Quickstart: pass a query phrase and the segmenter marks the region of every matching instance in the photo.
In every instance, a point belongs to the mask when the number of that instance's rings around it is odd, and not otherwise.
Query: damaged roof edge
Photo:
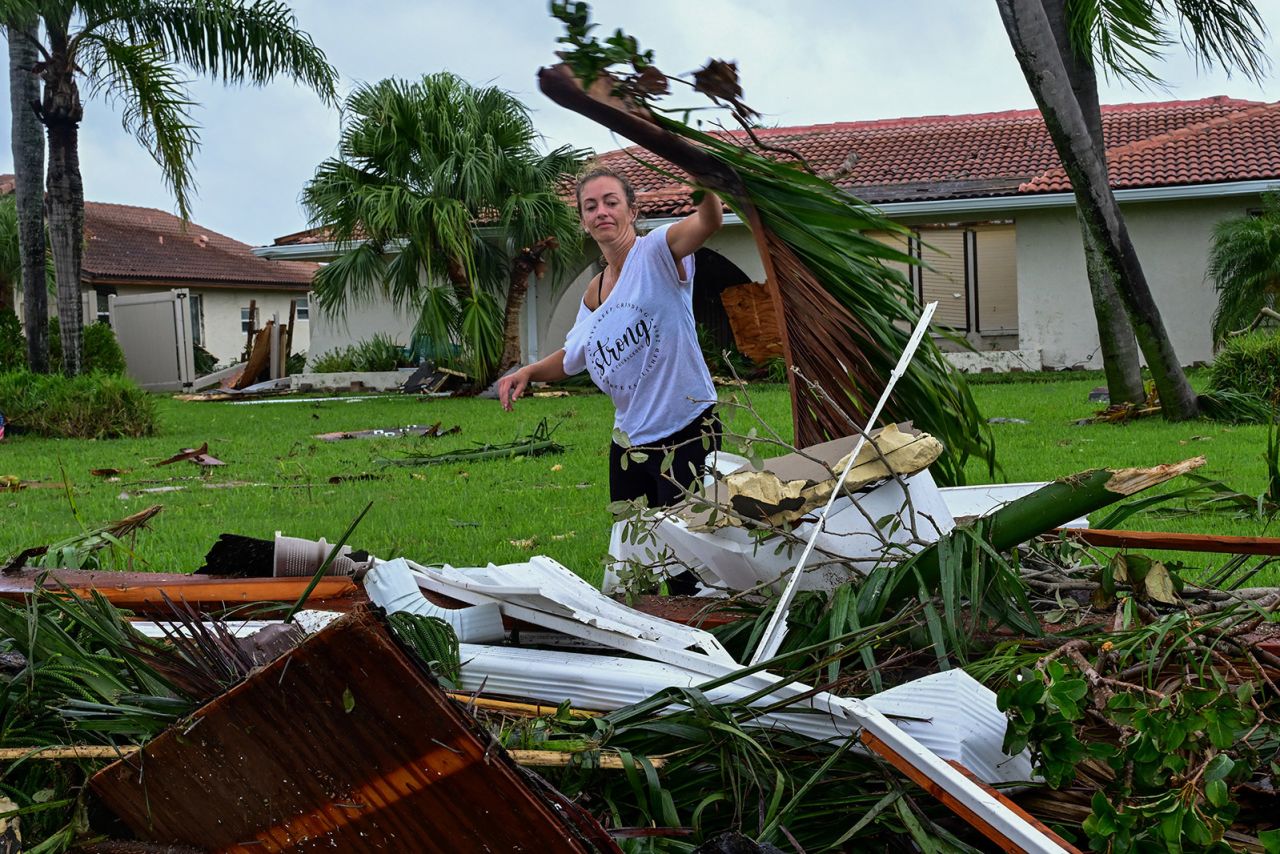
[[[880,212],[888,216],[999,214],[1014,210],[1068,207],[1075,205],[1074,193],[1034,193],[1029,194],[886,203],[876,206]],[[1128,203],[1187,200],[1255,195],[1280,189],[1280,180],[1256,180],[1252,181],[1123,189],[1113,191],[1118,202]],[[253,247],[253,255],[270,260],[312,261],[330,259],[338,254],[338,244],[334,242],[276,245]],[[641,227],[650,229],[679,221],[685,217],[657,217],[640,220]],[[726,213],[723,225],[738,225],[743,223],[737,214]],[[501,232],[495,228],[480,229],[482,235],[496,235]]]

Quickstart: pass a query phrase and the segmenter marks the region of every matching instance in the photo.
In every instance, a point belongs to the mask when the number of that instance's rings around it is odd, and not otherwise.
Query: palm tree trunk
[[[1099,251],[1099,257],[1116,286],[1158,390],[1165,419],[1177,421],[1198,415],[1197,397],[1186,378],[1156,306],[1122,214],[1109,185],[1104,160],[1100,161],[1082,109],[1074,94],[1043,5],[1039,0],[997,0],[1007,33],[1075,193],[1078,210]]]
[[[49,156],[47,183],[48,224],[57,285],[57,300],[65,373],[73,377],[80,372],[83,322],[81,292],[81,264],[83,237],[84,197],[78,158],[78,125],[83,115],[78,89],[65,50],[65,35],[51,34],[53,57],[47,70],[43,103],[44,119],[48,134]]]
[[[504,346],[496,371],[498,377],[521,362],[520,314],[527,295],[529,277],[536,273],[539,277],[543,275],[546,263],[542,257],[545,252],[558,248],[558,242],[555,237],[548,237],[531,246],[519,251],[513,261],[504,314]]]
[[[1149,468],[1094,469],[1061,478],[992,512],[985,518],[987,542],[995,552],[1005,552],[1055,529],[1080,516],[1084,516],[1201,467],[1207,461],[1202,456]],[[859,611],[864,625],[879,620],[887,608],[919,594],[922,589],[935,589],[939,582],[941,554],[939,544],[935,543],[924,548],[915,559],[914,572],[902,575],[892,562],[873,570],[865,582],[867,589],[886,589],[882,596],[867,596]]]
[[[1110,401],[1114,403],[1140,403],[1145,397],[1136,339],[1105,261],[1084,220],[1080,217],[1087,272]],[[1072,88],[1087,125],[1096,155],[1105,172],[1107,165],[1096,74],[1090,58],[1074,49],[1071,43],[1066,17],[1065,0],[1041,0]]]
[[[38,34],[38,25],[34,22],[28,27],[8,27],[11,127],[11,142],[14,164],[16,205],[22,273],[22,285],[28,364],[32,371],[43,374],[49,372],[48,311],[43,204],[44,135],[36,110],[40,102],[39,83],[31,71],[38,59],[35,40]]]

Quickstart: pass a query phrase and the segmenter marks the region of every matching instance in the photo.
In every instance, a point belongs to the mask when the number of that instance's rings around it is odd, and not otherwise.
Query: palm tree
[[[1219,299],[1212,323],[1214,341],[1221,342],[1234,329],[1249,326],[1264,307],[1275,309],[1280,292],[1280,194],[1270,192],[1264,196],[1264,210],[1257,216],[1247,216],[1221,221],[1214,229],[1206,276],[1213,283]]]
[[[27,348],[27,361],[31,371],[45,373],[49,371],[48,310],[48,294],[45,275],[46,243],[43,208],[44,137],[35,109],[39,102],[39,83],[32,71],[38,59],[36,48],[39,27],[32,16],[8,27],[11,124],[11,144],[15,167],[15,198]]]
[[[1097,101],[1096,79],[1089,80],[1095,63],[1125,79],[1150,82],[1157,80],[1144,63],[1172,42],[1168,19],[1175,19],[1184,42],[1201,61],[1240,69],[1257,79],[1267,61],[1260,37],[1266,30],[1251,0],[1153,0],[1141,3],[1118,3],[1107,0],[997,0],[997,5],[1015,53],[1073,187],[1095,274],[1113,283],[1156,384],[1166,419],[1181,420],[1198,415],[1198,403],[1168,336],[1109,183],[1098,121],[1089,122]],[[1117,335],[1113,325],[1104,328],[1100,321],[1100,336]],[[1061,38],[1064,27],[1071,45],[1066,48]],[[1105,288],[1095,283],[1095,295]]]
[[[33,41],[40,60],[31,68],[43,84],[38,113],[48,138],[47,207],[49,237],[57,279],[58,305],[65,370],[71,374],[79,372],[82,325],[80,293],[84,198],[78,156],[78,131],[83,112],[79,81],[88,82],[90,93],[103,94],[122,105],[124,125],[155,158],[185,220],[188,216],[193,186],[191,163],[198,144],[198,131],[190,117],[191,100],[179,71],[180,66],[225,82],[263,84],[281,73],[311,88],[327,101],[334,100],[336,73],[306,33],[299,31],[290,9],[275,0],[257,0],[249,6],[240,0],[80,0],[74,3],[51,0],[0,0],[0,16],[13,34],[36,16],[44,36]]]
[[[538,137],[525,106],[508,93],[494,87],[476,88],[451,73],[438,73],[412,82],[392,78],[358,88],[347,100],[338,156],[322,162],[302,194],[312,224],[327,227],[343,253],[317,274],[314,291],[322,308],[337,312],[381,294],[418,317],[414,336],[433,358],[452,362],[455,348],[461,348],[460,361],[479,383],[490,381],[503,360],[504,340],[515,337],[515,349],[507,347],[507,358],[518,357],[518,318],[529,276],[553,242],[562,247],[551,258],[575,257],[581,238],[576,213],[559,194],[566,176],[576,171],[583,153],[565,146],[543,155],[535,147]],[[505,288],[505,312],[498,300]]]

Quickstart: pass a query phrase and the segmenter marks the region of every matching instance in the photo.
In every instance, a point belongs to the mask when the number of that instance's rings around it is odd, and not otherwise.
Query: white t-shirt
[[[678,268],[665,239],[669,224],[638,238],[627,256],[614,288],[594,313],[581,302],[576,322],[566,337],[564,368],[569,375],[587,370],[595,384],[611,398],[616,408],[615,427],[626,433],[632,445],[646,444],[670,435],[692,422],[717,396],[698,343],[692,308],[693,257],[685,257]]]

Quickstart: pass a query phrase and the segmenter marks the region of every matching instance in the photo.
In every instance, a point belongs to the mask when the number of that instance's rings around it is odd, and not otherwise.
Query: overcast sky
[[[1006,110],[1033,106],[991,0],[651,0],[595,0],[592,17],[607,33],[620,26],[654,51],[658,66],[669,73],[691,72],[711,56],[738,60],[747,103],[764,113],[765,123],[779,125]],[[625,145],[598,126],[551,103],[536,90],[535,70],[553,61],[560,24],[549,17],[545,0],[370,0],[360,5],[334,0],[294,0],[296,16],[340,73],[344,96],[358,83],[449,70],[474,83],[504,87],[528,104],[549,145],[570,144],[602,151]],[[307,226],[297,197],[318,163],[334,153],[339,127],[338,111],[285,80],[260,88],[228,88],[200,81],[193,86],[203,145],[196,156],[197,197],[191,210],[194,222],[257,246]],[[155,163],[121,127],[112,105],[99,99],[87,102],[80,149],[86,199],[175,210]],[[1280,77],[1273,71],[1260,87],[1241,77],[1198,71],[1179,47],[1158,70],[1168,82],[1167,90],[1145,91],[1113,84],[1104,85],[1103,103],[1199,98],[1217,94],[1268,101],[1280,101]],[[1269,28],[1280,32],[1280,0],[1257,0]],[[0,154],[0,171],[12,172],[12,156],[6,144]],[[1276,55],[1274,36],[1267,39],[1269,53]],[[8,98],[0,106],[7,127]]]

